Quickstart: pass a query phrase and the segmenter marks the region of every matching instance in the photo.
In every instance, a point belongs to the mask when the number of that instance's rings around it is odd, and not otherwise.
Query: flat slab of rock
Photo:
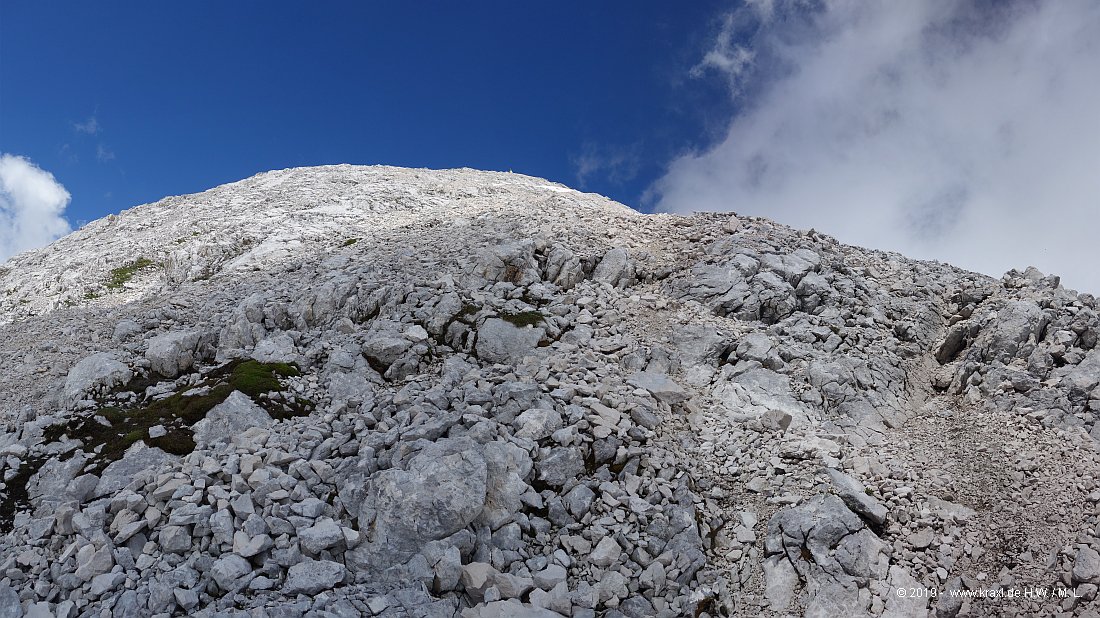
[[[847,474],[838,470],[830,468],[825,471],[830,478],[840,497],[851,510],[865,519],[877,525],[882,525],[885,521],[888,513],[886,507],[866,493],[866,489],[861,482]]]
[[[95,489],[90,497],[95,498],[115,493],[128,485],[138,473],[148,470],[157,470],[165,462],[178,458],[158,448],[145,446],[144,442],[138,441],[126,451],[122,458],[108,465],[104,470]]]
[[[514,364],[533,351],[545,334],[545,330],[541,328],[529,327],[518,327],[500,318],[489,318],[478,328],[475,349],[478,357],[488,362],[506,364]]]
[[[667,375],[662,373],[646,371],[636,373],[629,377],[627,381],[630,385],[649,391],[656,399],[671,404],[677,404],[689,400],[690,394]]]

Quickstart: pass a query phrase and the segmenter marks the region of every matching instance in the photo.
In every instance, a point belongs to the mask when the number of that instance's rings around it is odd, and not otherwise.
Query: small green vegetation
[[[353,245],[358,242],[360,238],[355,237],[345,240],[342,244],[343,247],[347,247]]]
[[[539,311],[525,311],[516,313],[504,311],[500,314],[501,318],[517,327],[534,326],[543,323],[545,318]]]
[[[176,455],[187,455],[195,449],[195,444],[191,427],[205,417],[209,411],[222,402],[235,390],[248,395],[276,420],[309,414],[316,406],[306,398],[286,395],[280,378],[297,376],[301,374],[295,365],[284,363],[265,363],[249,360],[233,362],[210,371],[196,388],[186,387],[166,397],[127,407],[111,405],[101,407],[92,414],[74,417],[68,422],[47,428],[43,434],[47,442],[58,442],[64,435],[81,441],[83,450],[90,453],[98,451],[93,472],[98,473],[112,462],[120,459],[128,448],[138,441]],[[120,390],[143,392],[148,385],[148,378],[138,377]],[[149,438],[149,428],[160,425],[167,433],[156,438]]]
[[[108,278],[105,284],[108,289],[120,289],[123,285],[131,280],[136,273],[144,269],[154,266],[155,262],[143,257],[139,258],[124,266],[117,268],[111,270]]]
[[[100,294],[93,290],[86,290],[83,295],[84,299],[89,300],[93,300],[99,298]]]
[[[254,398],[264,393],[281,390],[279,377],[291,377],[301,375],[295,366],[284,363],[274,363],[268,364],[260,363],[254,360],[249,360],[238,365],[233,369],[229,382],[233,390],[238,390]]]

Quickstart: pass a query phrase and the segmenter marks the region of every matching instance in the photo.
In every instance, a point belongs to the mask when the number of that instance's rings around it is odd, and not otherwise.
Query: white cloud
[[[900,251],[914,257],[943,260],[994,275],[1029,265],[1062,275],[1065,285],[1100,294],[1100,124],[1100,3],[1077,0],[1042,3],[962,3],[944,0],[886,3],[840,0],[816,3],[777,0],[756,3],[733,14],[699,67],[721,68],[740,41],[750,41],[752,62],[737,69],[734,93],[739,109],[723,138],[707,150],[677,157],[649,193],[660,211],[729,210],[772,218],[802,228],[815,228],[850,243]]]
[[[96,156],[98,161],[102,162],[106,162],[115,159],[115,155],[113,151],[101,143],[97,145],[97,149]]]
[[[53,175],[39,168],[25,158],[8,154],[0,154],[0,260],[5,260],[12,255],[45,245],[70,232],[70,227],[63,214],[70,200],[70,193],[54,179]]]
[[[73,129],[79,133],[91,135],[97,134],[101,128],[95,115],[93,115],[84,122],[80,123],[73,123]]]
[[[705,75],[711,70],[715,70],[725,75],[730,81],[732,89],[736,90],[736,85],[745,71],[750,68],[754,53],[746,46],[737,42],[738,34],[736,14],[729,14],[725,16],[714,47],[703,56],[702,60],[691,69],[690,75],[697,78]]]

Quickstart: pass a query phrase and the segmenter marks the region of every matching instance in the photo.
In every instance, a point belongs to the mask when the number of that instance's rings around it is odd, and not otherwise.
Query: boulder
[[[572,288],[578,283],[583,280],[585,275],[581,261],[571,250],[555,242],[547,253],[543,274],[545,279],[567,290]]]
[[[531,475],[533,464],[527,451],[514,444],[499,439],[485,444],[482,453],[486,466],[486,490],[484,507],[477,520],[494,530],[512,521],[514,514],[522,508],[521,497],[530,489],[526,481]]]
[[[233,391],[224,401],[211,409],[203,419],[193,425],[195,444],[208,445],[230,440],[252,427],[269,428],[274,422],[270,415],[247,395],[238,391]]]
[[[307,558],[289,568],[282,590],[286,595],[295,595],[300,594],[313,595],[333,588],[342,583],[347,575],[347,570],[343,564],[326,560],[315,560]]]
[[[1074,583],[1079,583],[1100,584],[1100,553],[1088,546],[1083,545],[1078,547],[1075,557],[1072,569],[1072,578]]]
[[[300,359],[293,338],[285,333],[275,333],[259,341],[252,352],[250,357],[262,363],[299,363]]]
[[[445,438],[429,445],[409,461],[407,469],[395,468],[379,472],[371,477],[359,517],[360,530],[373,530],[365,542],[348,554],[349,564],[368,569],[378,569],[405,562],[430,541],[446,538],[464,528],[480,515],[485,507],[487,491],[487,464],[475,442],[466,438],[454,439]]]
[[[212,355],[214,351],[210,345],[213,337],[199,330],[172,332],[154,337],[149,340],[145,356],[149,362],[151,370],[165,377],[173,378],[192,367],[196,361]]]
[[[604,282],[616,287],[627,287],[635,278],[635,266],[626,249],[617,247],[606,252],[592,273],[592,280],[600,282]]]
[[[377,368],[388,368],[406,353],[413,345],[410,340],[402,336],[379,333],[369,337],[363,345],[363,353],[372,363]]]
[[[530,240],[522,240],[514,242],[504,243],[479,251],[475,257],[473,264],[474,274],[489,281],[498,282],[506,282],[522,285],[528,284],[538,280],[540,276],[537,263],[534,257],[535,249],[534,243]]]
[[[133,377],[133,372],[123,363],[117,360],[113,354],[105,352],[100,352],[84,358],[75,364],[66,376],[64,388],[64,397],[67,403],[75,401],[90,393],[94,393],[128,383]]]
[[[562,415],[555,410],[534,408],[523,412],[511,423],[516,430],[515,436],[537,441],[548,437],[563,426]]]
[[[548,609],[521,602],[514,599],[509,599],[480,604],[472,608],[464,609],[461,614],[462,618],[561,618],[561,614]]]
[[[536,465],[539,479],[554,487],[561,487],[584,472],[584,459],[575,447],[558,447],[550,449],[543,449],[545,454],[540,457]]]
[[[1007,362],[1016,356],[1022,345],[1042,330],[1044,321],[1042,309],[1033,301],[1010,301],[999,311],[992,325],[983,336],[984,342],[983,360]]]
[[[222,590],[228,592],[237,590],[246,585],[252,572],[252,568],[248,561],[237,554],[224,554],[212,563],[209,572],[210,576],[218,587]]]

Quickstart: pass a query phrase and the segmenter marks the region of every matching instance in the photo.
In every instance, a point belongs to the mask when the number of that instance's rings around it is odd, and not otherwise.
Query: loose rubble
[[[516,174],[337,166],[271,172],[195,195],[170,198],[97,221],[48,247],[15,257],[0,267],[0,520],[0,616],[706,616],[1095,616],[1100,578],[1100,422],[1100,322],[1095,301],[1030,268],[993,279],[941,264],[843,245],[828,236],[733,214],[643,215],[603,198]],[[112,268],[150,262],[121,285],[107,285]]]

